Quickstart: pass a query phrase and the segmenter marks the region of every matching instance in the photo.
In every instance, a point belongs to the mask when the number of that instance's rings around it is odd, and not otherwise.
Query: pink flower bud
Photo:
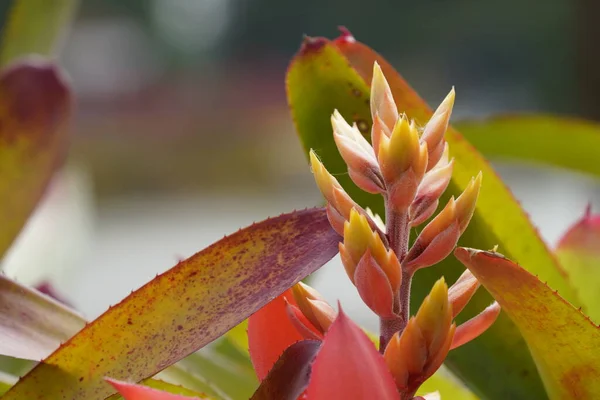
[[[445,145],[444,135],[448,127],[451,114],[455,98],[455,92],[453,87],[450,92],[443,101],[434,113],[424,130],[421,140],[427,143],[429,154],[429,158],[427,170],[431,170],[436,165],[443,153]]]
[[[486,331],[495,321],[500,313],[501,309],[500,305],[496,301],[482,312],[481,313],[457,327],[450,349],[455,349],[470,341],[476,338]]]
[[[362,135],[356,126],[350,126],[336,109],[331,118],[334,135],[334,139],[342,157],[346,163],[352,180],[362,189],[370,193],[384,193],[385,187],[373,148]]]
[[[389,281],[385,273],[377,263],[371,254],[370,249],[367,250],[359,262],[355,270],[354,277],[354,281],[360,296],[366,305],[376,314],[382,318],[392,318],[396,315],[393,310],[394,302],[394,295]]]
[[[431,216],[436,209],[431,207],[434,203],[437,208],[438,201],[440,197],[446,189],[452,176],[453,161],[435,168],[425,174],[424,178],[419,186],[414,200],[409,210],[409,214],[412,226],[416,226],[423,222]]]
[[[457,316],[463,309],[470,300],[481,284],[469,270],[466,270],[450,288],[448,294],[449,301],[452,307],[453,314],[453,318]]]
[[[373,119],[374,121],[377,114],[386,127],[390,130],[394,127],[398,118],[398,111],[389,85],[378,63],[375,61],[373,69],[373,76],[371,86],[370,107]]]

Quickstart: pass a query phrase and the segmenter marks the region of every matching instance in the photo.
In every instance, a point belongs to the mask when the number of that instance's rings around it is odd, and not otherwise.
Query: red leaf
[[[369,400],[373,399],[384,400],[392,399],[399,400],[399,395],[396,386],[383,358],[363,331],[346,316],[341,307],[338,316],[326,334],[320,350],[313,364],[311,376],[307,391],[307,400],[327,400],[338,399]]]
[[[289,289],[278,297],[273,300],[258,311],[249,318],[248,329],[249,353],[258,379],[262,381],[279,358],[286,349],[293,344],[304,339],[289,318],[286,308],[286,300],[292,305],[296,305],[291,289]]]
[[[196,400],[199,398],[172,394],[167,392],[161,391],[144,386],[106,378],[106,381],[116,388],[125,400],[189,400],[193,399]]]

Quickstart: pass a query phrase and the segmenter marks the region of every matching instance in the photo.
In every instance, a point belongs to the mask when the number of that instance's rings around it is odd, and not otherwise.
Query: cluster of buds
[[[443,279],[437,282],[415,316],[409,319],[410,282],[416,270],[439,263],[451,253],[472,218],[481,183],[481,174],[473,178],[460,196],[450,198],[444,208],[434,217],[442,195],[450,182],[454,161],[450,158],[445,136],[454,103],[455,93],[453,88],[422,129],[413,121],[398,112],[392,93],[380,67],[375,62],[371,87],[371,111],[373,121],[370,144],[355,124],[351,126],[336,110],[331,118],[335,143],[348,169],[349,176],[358,187],[367,192],[382,195],[385,202],[385,224],[368,210],[361,207],[348,195],[333,175],[329,173],[314,151],[310,152],[311,165],[318,186],[327,201],[327,214],[332,227],[344,237],[339,246],[341,259],[347,273],[364,302],[381,320],[380,350],[403,398],[411,398],[421,383],[437,370],[450,350],[472,340],[491,325],[499,313],[498,305],[494,304],[468,322],[457,327],[451,322],[469,300],[480,283],[467,271],[449,290]],[[335,313],[317,294],[303,286],[293,291],[300,312],[292,311],[296,324],[306,332],[305,337],[323,335]],[[428,222],[425,226],[409,246],[411,229]],[[302,317],[310,322],[312,330],[301,326]],[[318,308],[319,316],[312,314]],[[318,320],[327,315],[326,321]]]

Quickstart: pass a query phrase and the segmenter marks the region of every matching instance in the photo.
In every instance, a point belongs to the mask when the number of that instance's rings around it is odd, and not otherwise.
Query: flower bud
[[[481,335],[484,332],[494,323],[500,313],[501,309],[500,305],[496,302],[495,302],[479,314],[467,321],[457,327],[450,349],[454,349],[459,347],[466,343],[467,343]]]
[[[421,140],[427,144],[429,157],[427,170],[433,169],[440,159],[444,151],[445,145],[444,135],[448,127],[451,114],[455,98],[455,92],[453,87],[449,93],[434,113],[430,120],[427,124],[421,137]]]
[[[394,127],[398,118],[398,111],[389,85],[378,63],[375,61],[373,69],[373,76],[371,86],[370,108],[374,122],[376,118],[377,114],[385,126],[390,130]]]
[[[481,172],[474,180],[473,178],[467,187],[457,200],[451,198],[444,209],[424,228],[415,241],[412,247],[403,261],[404,266],[415,270],[435,264],[447,257],[455,246],[460,236],[464,231],[468,225],[473,214],[481,183]]]
[[[355,274],[358,264],[368,249],[377,264],[385,274],[389,282],[393,292],[395,292],[399,289],[401,278],[401,271],[400,262],[393,251],[387,249],[378,233],[372,229],[365,215],[361,215],[358,211],[352,210],[349,220],[344,225],[344,242],[339,245],[341,259],[348,275],[356,286]]]
[[[299,309],[317,330],[324,334],[335,319],[337,315],[335,311],[317,291],[311,287],[301,282],[300,282],[292,287],[292,292]]]
[[[452,307],[453,314],[453,318],[457,316],[463,309],[480,286],[479,280],[467,269],[450,288],[448,294],[449,301]]]
[[[446,189],[452,176],[453,160],[442,165],[437,166],[426,174],[419,186],[414,200],[409,209],[409,215],[412,226],[416,226],[422,223],[432,215],[437,207],[440,197]]]
[[[381,193],[385,192],[385,187],[373,148],[361,134],[356,125],[350,126],[336,109],[331,117],[334,139],[341,155],[347,165],[350,177],[360,188],[370,193]]]
[[[456,216],[459,222],[460,234],[462,234],[467,227],[471,219],[474,212],[477,200],[481,185],[482,177],[482,173],[480,172],[475,179],[472,179],[468,186],[456,200]]]
[[[384,353],[384,358],[396,382],[398,390],[403,394],[402,398],[413,396],[422,382],[431,376],[441,365],[446,357],[454,336],[455,326],[452,322],[452,311],[448,299],[448,289],[442,277],[434,285],[430,293],[422,303],[416,316],[410,319],[404,331],[393,336]]]
[[[370,309],[381,318],[393,318],[395,314],[393,309],[394,305],[394,295],[389,281],[384,272],[375,260],[371,254],[370,249],[367,249],[365,253],[359,262],[355,270],[354,281],[361,298]]]
[[[378,160],[385,183],[388,190],[388,204],[397,212],[404,213],[413,201],[419,184],[423,178],[427,164],[427,147],[425,143],[420,143],[417,129],[413,121],[409,123],[405,116],[401,116],[396,123],[390,137],[383,135],[379,138]]]

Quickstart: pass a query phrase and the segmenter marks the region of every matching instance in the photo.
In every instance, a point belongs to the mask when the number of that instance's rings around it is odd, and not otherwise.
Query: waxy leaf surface
[[[43,193],[56,167],[60,164],[65,152],[67,141],[67,124],[71,107],[70,92],[56,68],[50,64],[42,61],[30,61],[12,66],[0,73],[0,259],[24,225]]]
[[[577,289],[584,306],[585,313],[596,323],[600,323],[600,215],[592,215],[589,208],[583,217],[572,226],[560,240],[556,249],[556,254]]]
[[[308,39],[294,59],[288,71],[287,82],[288,98],[300,137],[306,151],[313,147],[325,165],[359,204],[366,206],[383,215],[383,202],[381,197],[366,194],[355,187],[347,177],[346,168],[335,146],[329,117],[335,108],[349,121],[354,121],[368,139],[371,125],[368,82],[376,58],[389,82],[399,109],[422,125],[432,113],[424,102],[389,64],[369,48],[344,36],[333,43],[323,38]],[[563,278],[554,259],[538,236],[521,208],[485,160],[455,130],[450,129],[446,137],[455,160],[453,177],[445,197],[459,194],[479,171],[483,171],[483,183],[474,217],[460,242],[483,248],[491,248],[497,243],[513,257],[528,263],[530,269],[573,298],[572,291]],[[544,389],[522,336],[506,315],[501,314],[490,330],[476,340],[450,353],[445,364],[479,396],[491,399],[518,399],[545,398]],[[442,273],[452,283],[465,269],[450,256],[438,267],[423,269],[417,273],[413,282],[413,306],[419,304]],[[490,295],[481,289],[457,319],[461,323],[481,311],[491,303]],[[502,376],[502,383],[493,377]]]
[[[459,248],[455,252],[456,257],[474,274],[485,288],[489,291],[519,328],[528,344],[550,398],[555,399],[591,399],[600,397],[600,351],[600,329],[583,314],[542,281],[518,265],[496,253]]]
[[[468,140],[481,152],[488,157],[495,158],[540,163],[569,169],[600,176],[600,165],[597,161],[600,147],[600,124],[593,122],[571,118],[541,115],[500,115],[485,120],[461,121],[455,125]]]
[[[275,364],[252,397],[251,400],[295,400],[299,398],[305,390],[308,384],[310,377],[311,365],[321,345],[321,341],[304,340],[296,343],[287,348]]]
[[[160,275],[110,309],[67,342],[24,377],[4,396],[3,400],[71,399],[75,398],[102,399],[114,393],[114,389],[104,381],[104,377],[133,382],[148,378],[217,338],[288,288],[319,268],[336,254],[339,237],[329,226],[324,209],[311,209],[286,214],[255,224],[219,241]]]
[[[49,297],[35,290],[22,285],[0,274],[0,354],[18,358],[39,361],[46,357],[54,351],[85,325],[85,320],[74,311]]]

